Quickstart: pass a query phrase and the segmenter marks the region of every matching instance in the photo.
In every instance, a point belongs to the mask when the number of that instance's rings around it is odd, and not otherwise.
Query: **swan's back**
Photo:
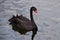
[[[18,25],[22,25],[17,27],[21,28],[22,28],[28,31],[29,29],[31,32],[34,27],[33,25],[32,27],[32,24],[30,20],[25,17],[21,15],[22,16],[18,16],[17,19]],[[22,26],[23,27],[21,27],[21,26]]]
[[[29,19],[21,15],[19,16],[15,16],[18,18],[23,21],[31,21]]]
[[[21,15],[19,16],[13,17],[10,19],[10,23],[14,29],[14,27],[21,29],[21,30],[32,31],[32,30],[34,27],[32,24],[31,20],[30,20],[27,18]]]

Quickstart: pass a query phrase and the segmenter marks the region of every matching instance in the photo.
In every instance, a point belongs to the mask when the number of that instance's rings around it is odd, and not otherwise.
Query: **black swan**
[[[31,39],[33,40],[35,36],[36,35],[38,30],[37,26],[34,21],[33,16],[33,10],[36,14],[37,13],[37,9],[35,7],[31,7],[30,12],[30,16],[31,20],[30,20],[25,17],[21,15],[19,17],[18,15],[16,16],[12,15],[14,16],[12,18],[8,20],[12,26],[12,29],[19,32],[21,34],[25,34],[27,32],[32,31],[32,38]]]

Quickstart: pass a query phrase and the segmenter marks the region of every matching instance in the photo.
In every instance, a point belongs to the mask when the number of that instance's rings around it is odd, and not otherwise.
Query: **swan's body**
[[[12,29],[19,32],[19,33],[24,34],[29,31],[32,31],[32,40],[33,40],[34,37],[37,33],[38,29],[33,19],[32,11],[36,11],[37,9],[35,7],[31,7],[30,12],[30,16],[31,20],[30,20],[25,17],[21,15],[19,17],[17,14],[16,18],[14,15],[11,19],[8,20],[12,23],[9,23],[13,26]]]

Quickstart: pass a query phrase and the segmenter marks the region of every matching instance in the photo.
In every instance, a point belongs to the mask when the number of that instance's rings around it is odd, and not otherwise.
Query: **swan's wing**
[[[24,21],[18,18],[17,17],[18,24],[16,25],[22,25],[18,27],[20,28],[22,28],[26,30],[32,30],[33,28],[30,20],[28,21]],[[23,27],[21,27],[21,26],[22,26]]]
[[[19,18],[20,20],[27,21],[31,21],[29,19],[21,15],[16,18]]]

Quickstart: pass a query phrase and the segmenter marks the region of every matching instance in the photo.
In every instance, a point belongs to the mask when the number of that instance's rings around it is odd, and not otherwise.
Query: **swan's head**
[[[31,11],[34,11],[37,15],[38,13],[38,11],[36,7],[31,7]]]

